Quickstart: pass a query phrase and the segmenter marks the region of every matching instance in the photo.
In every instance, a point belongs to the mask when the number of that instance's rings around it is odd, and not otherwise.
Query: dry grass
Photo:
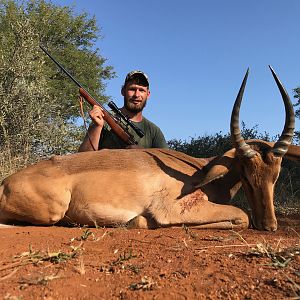
[[[71,246],[72,250],[69,252],[57,251],[53,252],[49,251],[45,251],[33,250],[31,246],[29,246],[29,251],[20,254],[15,256],[13,262],[5,264],[0,267],[0,272],[6,272],[12,270],[8,273],[0,277],[0,281],[6,280],[14,275],[18,270],[20,268],[30,264],[34,265],[38,265],[44,262],[49,262],[53,264],[58,264],[67,261],[76,257],[81,249],[81,245],[76,247]],[[44,280],[49,281],[51,276],[46,280],[44,277]]]

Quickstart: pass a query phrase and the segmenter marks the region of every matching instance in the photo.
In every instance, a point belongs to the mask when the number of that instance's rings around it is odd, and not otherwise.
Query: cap
[[[124,85],[128,82],[132,80],[136,80],[142,85],[149,86],[149,80],[147,75],[143,72],[139,70],[136,70],[129,72],[126,76],[125,80]]]

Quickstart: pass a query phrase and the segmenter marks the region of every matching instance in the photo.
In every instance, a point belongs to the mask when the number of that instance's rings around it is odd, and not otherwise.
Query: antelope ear
[[[203,168],[203,173],[201,177],[200,182],[199,181],[195,184],[195,188],[200,188],[211,182],[220,178],[226,175],[230,170],[233,166],[235,161],[235,157],[236,149],[234,148],[226,152],[221,156],[217,157],[214,159],[208,164]]]

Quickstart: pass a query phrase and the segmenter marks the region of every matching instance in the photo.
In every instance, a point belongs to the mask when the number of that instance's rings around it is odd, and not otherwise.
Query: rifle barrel
[[[126,143],[129,145],[133,145],[137,144],[137,143],[132,135],[118,123],[116,121],[114,117],[99,103],[91,96],[88,92],[70,73],[57,61],[51,55],[44,47],[40,45],[41,51],[42,49],[44,53],[46,53],[49,58],[72,80],[79,88],[79,92],[82,97],[92,106],[97,105],[101,107],[103,111],[104,115],[104,119],[112,129],[113,132],[121,139]],[[140,129],[136,128],[135,127],[133,123],[129,120],[125,118],[126,123],[131,126],[141,138],[144,134]]]
[[[54,59],[55,58],[51,56],[51,55],[44,47],[40,45],[40,47],[48,56],[67,76],[68,74],[68,76],[75,84],[81,88],[83,88],[83,86],[68,72],[59,62]]]

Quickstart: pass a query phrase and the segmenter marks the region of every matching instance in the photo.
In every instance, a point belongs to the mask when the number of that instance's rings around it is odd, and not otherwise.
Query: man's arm
[[[92,124],[89,128],[87,133],[85,136],[83,141],[78,150],[79,152],[90,151],[98,150],[99,141],[102,130],[102,127]]]
[[[99,145],[99,141],[104,124],[104,120],[103,117],[104,115],[102,109],[98,106],[95,105],[91,111],[90,110],[89,115],[93,122],[89,128],[87,133],[83,141],[78,150],[80,152],[98,150]]]

